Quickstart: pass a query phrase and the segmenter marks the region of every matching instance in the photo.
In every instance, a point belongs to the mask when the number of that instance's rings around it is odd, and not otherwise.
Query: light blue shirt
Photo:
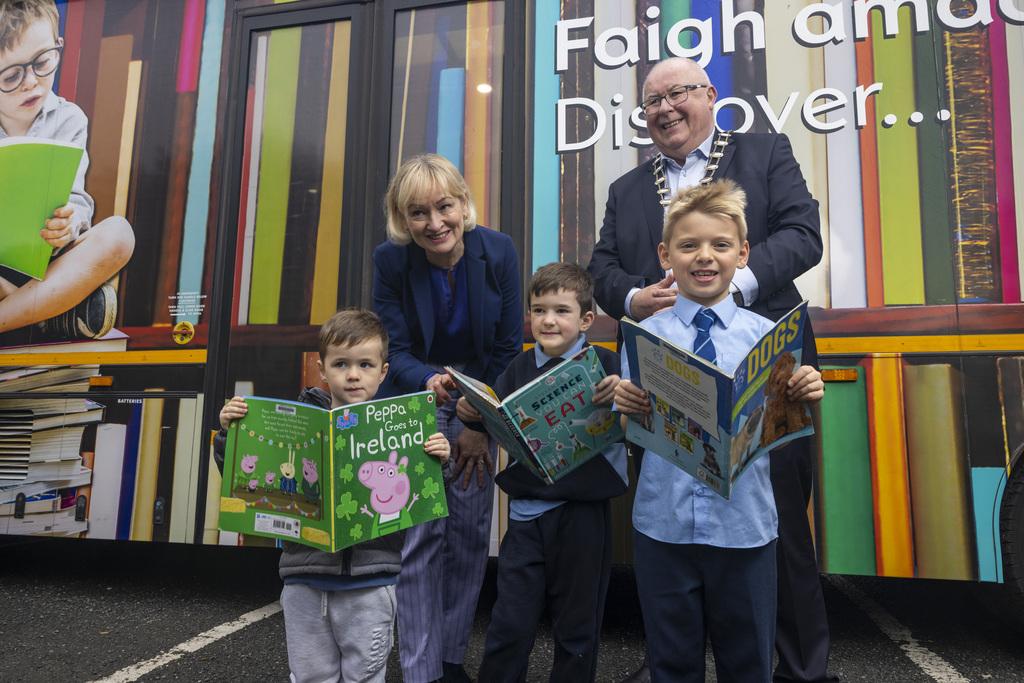
[[[769,456],[756,460],[735,483],[730,499],[723,498],[691,476],[653,452],[645,451],[633,509],[633,525],[636,530],[655,540],[679,544],[702,544],[730,548],[748,548],[762,546],[777,537],[777,515],[769,473]],[[727,297],[712,308],[719,318],[709,333],[716,349],[718,366],[730,374],[754,345],[773,325],[771,321],[746,309],[738,308],[731,297]],[[685,349],[691,349],[698,329],[691,322],[702,306],[680,295],[673,306],[642,321],[641,326]],[[622,378],[630,378],[627,355],[622,353]]]
[[[531,499],[511,499],[510,504],[510,519],[514,521],[529,521],[567,502]],[[620,441],[605,448],[602,453],[623,480],[628,485],[627,460],[624,443]],[[586,336],[581,334],[573,346],[560,356],[563,360],[570,358],[581,351],[586,341]],[[534,351],[536,366],[540,368],[554,357],[544,353],[539,344],[535,344]]]
[[[663,154],[666,179],[671,198],[681,189],[687,189],[697,185],[704,176],[706,164],[710,154],[715,132],[713,128],[711,134],[695,149],[688,154],[682,165]],[[730,290],[742,292],[745,305],[750,306],[757,298],[759,291],[759,285],[753,271],[749,267],[735,270]],[[632,317],[631,301],[640,288],[634,287],[627,293],[624,310]]]

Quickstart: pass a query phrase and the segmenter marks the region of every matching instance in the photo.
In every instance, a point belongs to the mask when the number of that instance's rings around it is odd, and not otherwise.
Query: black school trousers
[[[546,608],[550,618],[554,643],[554,659],[550,680],[576,683],[595,680],[600,633],[610,572],[611,556],[610,503],[606,500],[593,502],[567,502],[528,522],[511,521],[499,551],[497,579],[498,593],[486,635],[484,659],[477,679],[491,683],[519,683],[525,680],[539,620]]]

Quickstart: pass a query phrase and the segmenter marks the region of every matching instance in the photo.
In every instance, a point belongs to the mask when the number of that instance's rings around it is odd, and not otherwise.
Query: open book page
[[[440,461],[422,451],[426,439],[437,431],[434,393],[422,393],[349,405],[330,411],[304,403],[256,397],[245,398],[250,412],[228,430],[219,524],[222,529],[292,541],[330,552],[447,515]]]
[[[785,384],[802,357],[802,333],[806,312],[806,301],[783,317],[754,347],[733,375],[724,372],[705,360],[628,320],[621,323],[624,345],[634,383],[649,392],[652,413],[642,419],[629,419],[625,438],[655,453],[687,472],[724,497],[729,497],[733,483],[752,462],[772,448],[798,437],[814,433],[806,404],[789,402],[785,398]]]
[[[424,452],[425,439],[437,432],[435,395],[431,392],[420,392],[413,394],[355,404],[333,409],[331,419],[333,499],[330,510],[334,548],[339,549],[447,516],[448,512],[440,461]]]
[[[525,438],[514,421],[503,408],[492,388],[482,382],[448,367],[444,368],[453,378],[466,400],[480,413],[485,429],[516,461],[527,467],[534,475],[546,481],[550,481],[539,467]]]
[[[733,482],[758,458],[771,450],[791,441],[814,433],[810,409],[807,403],[789,401],[785,395],[788,381],[794,371],[802,365],[803,351],[803,332],[807,314],[807,302],[803,302],[780,319],[774,326],[751,350],[735,371],[733,382],[733,404],[730,417],[730,432],[733,436],[729,457],[729,466]]]
[[[222,486],[220,527],[227,530],[290,540],[330,551],[330,520],[327,514],[326,486],[322,476],[328,472],[330,441],[328,412],[315,406],[298,402],[247,396],[248,414],[234,423],[228,431]]]
[[[539,466],[544,472],[549,481],[556,481],[586,462],[610,444],[622,439],[623,435],[617,415],[613,414],[609,405],[598,406],[593,403],[594,390],[606,374],[594,347],[587,347],[508,396],[503,402],[503,410],[514,421],[525,438]]]

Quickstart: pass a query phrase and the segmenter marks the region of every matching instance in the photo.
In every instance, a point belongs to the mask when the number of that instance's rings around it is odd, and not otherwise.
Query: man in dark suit
[[[705,71],[691,59],[671,58],[656,64],[645,81],[642,101],[649,133],[660,154],[617,179],[610,187],[603,225],[588,269],[595,279],[595,297],[603,310],[618,319],[627,314],[637,321],[674,304],[676,291],[671,277],[660,266],[656,249],[662,235],[663,205],[677,191],[711,178],[732,178],[746,191],[746,216],[750,249],[748,268],[738,269],[731,288],[737,303],[775,321],[802,300],[792,280],[818,263],[822,255],[818,203],[810,195],[786,135],[726,134],[715,131],[713,109],[717,94]],[[815,681],[828,679],[829,630],[806,511],[812,488],[812,458],[809,439],[801,439],[771,453],[771,476],[779,518],[778,568],[779,598],[776,644],[779,657],[775,680]],[[805,327],[804,363],[818,365],[811,324]]]

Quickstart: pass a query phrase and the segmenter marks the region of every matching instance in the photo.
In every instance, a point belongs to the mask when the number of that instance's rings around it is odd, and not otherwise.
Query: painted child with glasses
[[[40,229],[40,237],[55,249],[43,280],[38,281],[0,265],[0,333],[36,324],[31,338],[57,340],[101,337],[114,325],[117,309],[116,291],[107,283],[128,261],[134,249],[134,232],[124,217],[112,216],[92,226],[94,202],[83,186],[89,158],[84,152],[67,205],[58,208]],[[88,119],[79,107],[53,93],[52,88],[63,50],[63,39],[58,35],[59,17],[53,0],[1,0],[0,5],[0,139],[17,136],[45,138],[86,148]]]
[[[730,499],[723,498],[661,457],[645,452],[633,510],[636,579],[646,632],[652,681],[701,682],[705,681],[705,640],[710,635],[719,681],[771,681],[777,602],[776,558],[777,518],[767,456],[754,462],[736,483]],[[658,254],[663,268],[671,268],[680,293],[672,307],[643,320],[641,326],[713,362],[730,373],[774,323],[752,311],[738,307],[728,292],[736,270],[745,267],[750,249],[746,239],[745,194],[734,182],[723,180],[683,190],[669,204]],[[650,414],[647,394],[631,382],[627,357],[622,355],[622,379],[615,391],[616,407],[624,414]],[[797,369],[788,382],[788,399],[812,402],[820,400],[825,390],[819,371],[807,364]]]

